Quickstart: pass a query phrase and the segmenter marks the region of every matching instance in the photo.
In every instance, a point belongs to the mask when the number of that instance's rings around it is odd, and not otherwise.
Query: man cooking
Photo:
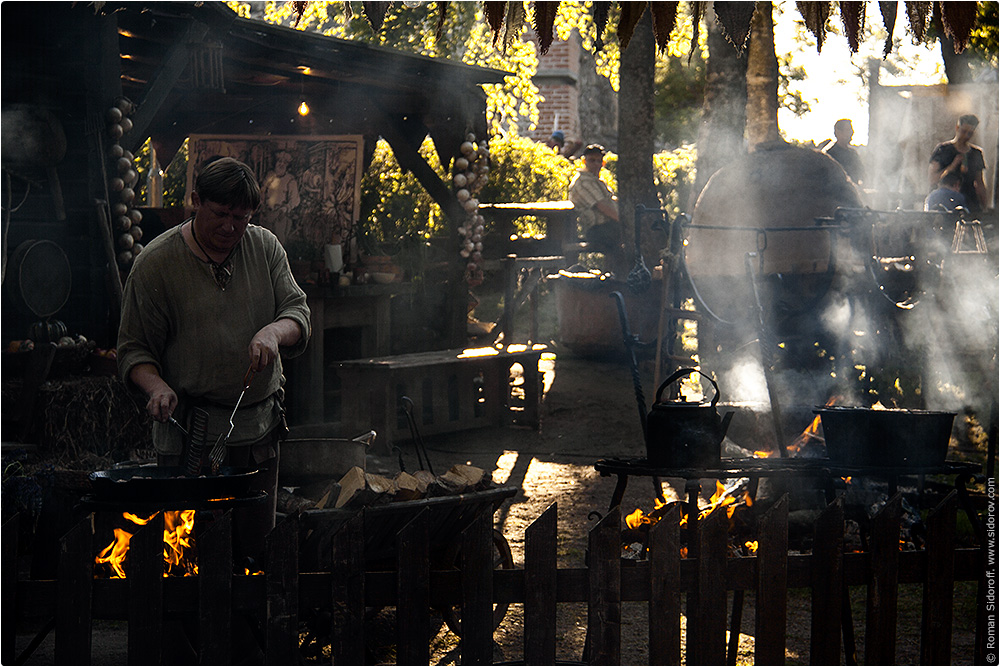
[[[219,438],[229,431],[229,420],[239,399],[226,449],[225,466],[262,469],[255,490],[267,491],[269,500],[234,512],[238,555],[262,557],[266,535],[274,527],[279,443],[284,434],[281,355],[292,357],[304,351],[310,335],[310,319],[305,294],[291,276],[284,250],[273,233],[249,222],[261,203],[261,189],[248,166],[232,158],[221,158],[206,166],[197,177],[192,198],[194,217],[155,238],[136,259],[125,286],[118,345],[119,372],[126,384],[145,393],[147,413],[154,419],[153,438],[159,465],[181,466],[188,443],[179,425],[189,428],[192,409],[203,408],[209,415],[204,458]]]

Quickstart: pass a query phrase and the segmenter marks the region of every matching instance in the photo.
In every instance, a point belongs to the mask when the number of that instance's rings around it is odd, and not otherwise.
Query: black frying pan
[[[225,498],[241,498],[249,495],[251,484],[259,473],[257,469],[222,467],[217,475],[188,476],[184,467],[133,466],[94,472],[89,475],[95,495],[99,500],[132,500],[136,501],[181,500],[209,500]]]

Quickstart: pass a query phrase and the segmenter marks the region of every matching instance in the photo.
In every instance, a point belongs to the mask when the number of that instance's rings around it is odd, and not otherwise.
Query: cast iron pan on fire
[[[257,469],[233,467],[221,467],[218,475],[188,475],[183,467],[131,466],[94,472],[90,476],[95,496],[101,500],[132,500],[136,501],[169,500],[211,500],[229,498],[246,498],[250,493],[250,485],[259,473]]]

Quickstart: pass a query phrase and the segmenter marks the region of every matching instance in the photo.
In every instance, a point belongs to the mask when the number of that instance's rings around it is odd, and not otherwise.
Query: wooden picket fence
[[[808,660],[813,664],[841,664],[844,636],[853,637],[855,621],[842,625],[847,586],[866,586],[864,664],[894,664],[899,585],[923,583],[921,664],[950,664],[954,582],[980,579],[984,570],[982,550],[955,548],[956,494],[952,493],[929,513],[925,550],[900,551],[901,497],[897,495],[873,518],[867,552],[844,553],[844,508],[840,499],[829,505],[815,521],[811,554],[788,553],[788,497],[776,502],[759,520],[758,549],[753,557],[731,557],[726,512],[718,509],[700,521],[687,542],[691,557],[681,558],[680,508],[676,507],[651,529],[646,560],[622,561],[621,514],[613,509],[590,530],[586,567],[557,568],[557,510],[554,503],[525,530],[523,568],[493,570],[492,514],[486,511],[462,533],[458,568],[431,570],[426,511],[399,530],[397,571],[366,571],[363,514],[356,515],[331,538],[332,562],[327,572],[299,572],[300,515],[289,515],[269,534],[267,572],[257,576],[233,576],[230,514],[222,516],[198,534],[199,574],[193,577],[162,577],[162,514],[140,529],[130,541],[128,579],[95,579],[92,520],[83,520],[62,538],[57,580],[17,579],[17,519],[3,524],[3,610],[6,618],[53,618],[56,664],[90,664],[93,619],[127,619],[129,664],[162,664],[166,620],[182,615],[198,621],[201,664],[231,664],[230,630],[236,613],[254,612],[266,619],[261,638],[267,664],[300,664],[300,612],[328,608],[333,664],[362,664],[365,659],[365,608],[395,606],[397,663],[428,664],[431,607],[461,604],[461,664],[491,664],[493,657],[493,602],[523,603],[525,664],[555,664],[557,643],[556,610],[559,603],[587,603],[587,645],[581,660],[593,664],[617,664],[621,656],[621,603],[645,600],[649,610],[649,664],[682,664],[682,595],[686,596],[685,664],[734,664],[735,638],[727,642],[728,625],[733,619],[727,614],[728,594],[755,593],[755,664],[784,664],[789,590],[811,590],[811,636]],[[15,622],[4,622],[3,664],[15,664]]]

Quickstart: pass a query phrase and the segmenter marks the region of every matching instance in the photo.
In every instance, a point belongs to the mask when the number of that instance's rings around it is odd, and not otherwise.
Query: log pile
[[[400,472],[392,477],[366,472],[360,467],[353,467],[338,481],[299,490],[295,493],[281,489],[278,498],[278,511],[285,513],[309,509],[359,509],[365,506],[461,494],[484,490],[492,486],[492,478],[490,473],[478,467],[460,464],[454,466],[444,474],[435,475],[425,470],[417,470],[412,473]]]
[[[391,479],[385,476],[364,472],[360,467],[355,467],[348,471],[339,482],[340,489],[335,508],[355,508],[383,502],[395,502],[450,495],[482,490],[490,485],[491,477],[487,472],[480,468],[468,465],[456,465],[439,477],[425,470],[418,470],[412,474],[401,472]]]

